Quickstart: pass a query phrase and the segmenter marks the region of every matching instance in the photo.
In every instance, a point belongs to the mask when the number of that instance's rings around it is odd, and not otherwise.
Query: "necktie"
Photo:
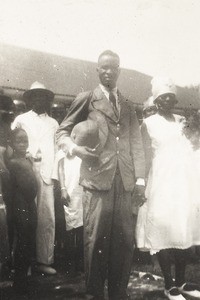
[[[116,98],[114,94],[112,93],[114,92],[110,92],[109,95],[109,99],[113,106],[113,109],[116,115],[117,117],[118,115],[118,111],[116,103]]]

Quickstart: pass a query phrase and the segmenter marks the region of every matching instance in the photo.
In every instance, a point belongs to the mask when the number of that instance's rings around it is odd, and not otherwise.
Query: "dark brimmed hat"
[[[53,101],[54,95],[55,94],[51,91],[47,89],[46,88],[42,83],[35,81],[37,82],[34,82],[31,86],[29,90],[25,91],[23,95],[23,99],[26,101],[31,99],[35,99],[34,98],[33,96],[39,94],[46,95],[48,100],[51,101]]]
[[[94,148],[98,146],[100,142],[99,135],[99,131],[98,127],[97,122],[96,122],[92,120],[85,120],[87,121],[83,121],[74,126],[73,131],[72,129],[71,137],[75,144],[79,145],[80,146],[86,146],[93,149]]]
[[[11,97],[10,97],[6,95],[4,95],[4,92],[2,88],[0,88],[0,111],[3,112],[9,113],[13,113],[13,109],[14,105]]]

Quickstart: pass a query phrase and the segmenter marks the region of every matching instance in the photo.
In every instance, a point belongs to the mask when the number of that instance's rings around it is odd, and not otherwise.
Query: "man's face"
[[[32,102],[32,108],[37,114],[48,113],[48,112],[50,108],[50,102],[48,100],[46,95],[43,95],[38,93],[38,94],[33,95],[31,100]]]
[[[110,55],[104,55],[99,59],[98,64],[97,73],[98,71],[100,81],[102,85],[109,89],[114,89],[112,88],[116,87],[116,83],[119,76],[120,71],[119,66],[119,61],[117,58]]]

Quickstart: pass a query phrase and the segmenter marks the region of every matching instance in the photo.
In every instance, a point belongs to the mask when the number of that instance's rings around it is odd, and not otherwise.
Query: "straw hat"
[[[80,146],[86,146],[90,148],[95,148],[100,142],[99,134],[99,130],[97,124],[97,123],[92,120],[85,120],[87,121],[83,121],[74,126],[73,131],[72,129],[71,137],[75,144],[79,145]]]
[[[43,84],[37,81],[36,81],[31,85],[30,89],[24,92],[23,97],[24,100],[34,99],[34,95],[38,95],[36,94],[42,95],[46,95],[48,100],[51,101],[52,101],[54,97],[54,93],[46,88]]]

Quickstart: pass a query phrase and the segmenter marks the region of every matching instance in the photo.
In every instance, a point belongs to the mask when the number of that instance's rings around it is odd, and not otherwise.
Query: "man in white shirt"
[[[27,105],[32,109],[22,115],[17,116],[11,128],[23,128],[27,133],[29,141],[28,155],[32,158],[34,171],[38,182],[37,207],[38,223],[37,227],[36,244],[37,271],[48,275],[52,275],[56,274],[56,270],[50,266],[54,261],[54,250],[55,228],[54,198],[52,176],[55,152],[55,133],[58,127],[57,121],[49,116],[48,114],[50,110],[50,105],[54,97],[54,93],[46,89],[42,83],[34,82],[29,90],[24,93],[23,97]]]

